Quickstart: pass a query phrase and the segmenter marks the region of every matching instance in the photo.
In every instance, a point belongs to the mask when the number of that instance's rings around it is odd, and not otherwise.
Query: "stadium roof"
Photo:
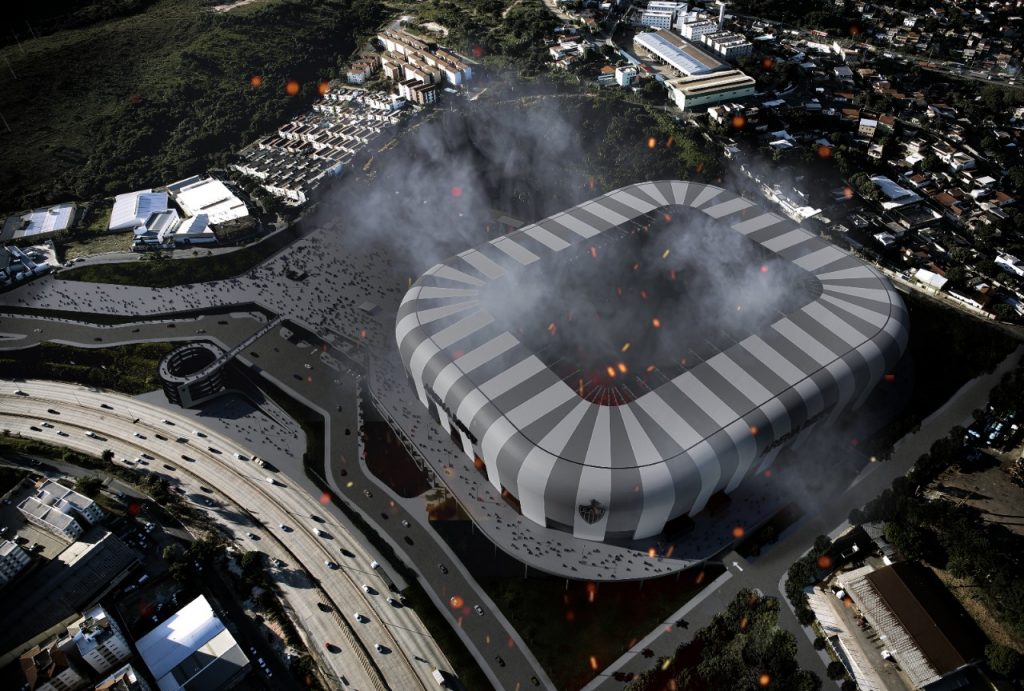
[[[248,664],[248,660],[222,622],[214,614],[211,606],[204,596],[199,596],[135,643],[138,652],[155,678],[161,691],[174,691],[183,687],[195,691],[221,688],[225,682]]]
[[[661,59],[675,69],[686,75],[703,74],[728,68],[725,64],[676,34],[666,29],[656,31],[642,33],[635,36],[634,42]]]
[[[36,236],[47,236],[66,229],[74,219],[75,203],[66,203],[45,208],[37,209],[8,217],[0,234],[0,242],[8,242],[29,239]]]
[[[479,443],[489,482],[519,498],[524,515],[543,525],[546,519],[572,527],[576,535],[593,539],[632,531],[638,539],[658,532],[669,518],[701,509],[716,490],[732,491],[772,448],[830,412],[833,417],[861,404],[886,371],[898,361],[907,343],[906,308],[888,281],[866,264],[783,218],[717,186],[663,180],[624,187],[466,251],[428,270],[408,291],[397,314],[396,336],[401,356],[423,405],[442,408]],[[626,404],[606,407],[583,399],[481,305],[481,292],[488,284],[648,213],[674,206],[691,207],[805,271],[820,288],[808,303]],[[606,506],[626,506],[612,525],[580,526],[574,513],[592,500]]]
[[[211,223],[215,224],[229,221],[247,216],[249,212],[244,202],[232,193],[223,182],[211,177],[194,176],[167,186],[169,191],[186,216],[206,215]]]
[[[121,194],[116,196],[108,228],[112,230],[133,230],[144,223],[153,213],[158,213],[166,210],[168,198],[166,192],[154,192],[150,190],[139,191]]]

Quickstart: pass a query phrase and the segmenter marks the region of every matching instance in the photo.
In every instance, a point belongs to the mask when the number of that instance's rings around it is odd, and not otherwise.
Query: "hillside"
[[[158,0],[117,3],[117,11],[100,10],[104,2],[64,2],[69,14],[37,20],[41,28],[23,21],[10,33],[19,40],[0,49],[0,112],[11,130],[0,125],[0,213],[68,199],[86,199],[169,182],[223,162],[227,154],[310,106],[321,79],[332,77],[360,43],[386,19],[389,13],[378,0],[263,0],[221,13],[209,9],[220,2],[205,0]],[[285,94],[287,81],[296,79],[302,87],[295,97]]]

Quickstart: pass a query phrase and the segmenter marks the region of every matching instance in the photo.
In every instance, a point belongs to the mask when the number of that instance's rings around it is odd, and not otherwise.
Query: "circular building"
[[[897,292],[876,270],[781,217],[719,187],[689,182],[660,180],[621,188],[460,254],[430,269],[409,289],[398,312],[396,332],[401,358],[420,401],[495,488],[533,522],[593,540],[639,539],[659,534],[671,518],[699,513],[716,492],[732,492],[743,480],[767,470],[781,448],[860,405],[900,358],[907,344],[907,312]]]
[[[159,367],[159,374],[167,399],[172,403],[185,407],[189,407],[218,393],[224,388],[222,371],[225,363],[224,352],[215,345],[205,342],[197,342],[188,344],[175,349],[166,355],[161,361]]]

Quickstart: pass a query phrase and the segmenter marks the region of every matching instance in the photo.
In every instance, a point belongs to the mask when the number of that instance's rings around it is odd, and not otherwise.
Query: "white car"
[[[268,476],[268,477],[265,478],[267,482],[271,484],[272,485],[276,485],[276,480],[275,482],[274,478]]]
[[[385,649],[384,648],[380,643],[376,643],[375,646],[375,650],[376,648],[377,652],[383,653]]]
[[[329,568],[333,570],[338,568],[338,565],[334,562],[325,560],[325,565]]]
[[[236,458],[236,459],[244,461],[248,460],[248,457],[240,453],[236,453],[234,454]]]
[[[164,424],[170,425],[174,424],[172,422],[167,419],[161,419],[160,422]]]
[[[50,423],[46,422],[40,422],[41,426],[45,428],[51,428],[51,430],[54,426]]]
[[[380,567],[380,563],[375,560],[374,560],[370,562],[370,567],[373,569],[379,569]]]
[[[361,588],[364,592],[365,593],[369,594],[371,592],[371,588],[367,584],[363,584],[362,583]]]
[[[90,430],[88,430],[84,433],[86,437],[95,438],[97,435],[93,432]]]
[[[195,436],[199,437],[204,438],[208,435],[198,430],[193,430],[192,432]]]
[[[142,439],[145,439],[144,435],[138,432],[134,432],[133,435],[134,437]]]
[[[366,616],[357,612],[352,615],[358,623],[366,623],[370,620]]]

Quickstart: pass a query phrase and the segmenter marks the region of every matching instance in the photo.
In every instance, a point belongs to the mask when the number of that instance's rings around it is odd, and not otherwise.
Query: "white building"
[[[19,661],[26,684],[23,688],[39,691],[73,691],[83,686],[87,681],[55,642],[42,648],[36,645],[21,655]]]
[[[151,214],[167,210],[168,196],[166,192],[154,192],[150,190],[139,191],[121,194],[116,196],[108,228],[112,231],[127,230],[132,230],[144,224]]]
[[[239,198],[221,181],[213,177],[196,175],[174,183],[168,186],[168,192],[186,216],[193,217],[203,214],[211,224],[223,223],[248,216],[249,210],[244,202]]]
[[[631,65],[627,66],[620,66],[615,69],[615,80],[618,85],[622,87],[627,87],[632,85],[638,75],[638,69],[634,66]]]
[[[685,13],[689,7],[686,2],[669,2],[658,0],[652,0],[642,12],[637,20],[640,25],[662,29],[668,29],[672,27],[679,13]]]
[[[684,22],[680,27],[680,32],[684,38],[693,41],[699,41],[703,35],[716,32],[719,30],[717,23],[709,20],[696,20],[698,21]]]
[[[995,263],[1001,267],[1005,272],[1020,276],[1024,276],[1024,262],[1012,255],[999,252],[995,259]]]
[[[708,33],[701,35],[701,41],[710,47],[716,52],[728,59],[735,59],[742,56],[750,55],[752,52],[752,45],[743,35],[728,31],[715,31],[717,32]]]
[[[90,499],[64,486],[46,479],[36,486],[35,492],[20,503],[18,509],[28,521],[62,538],[75,541],[83,531],[80,521],[84,519],[87,524],[94,524],[102,520],[104,515],[101,509]]]
[[[97,606],[84,613],[83,617],[69,626],[68,631],[79,653],[88,665],[98,673],[106,672],[133,656],[128,642],[115,622],[101,606]]]
[[[673,79],[666,81],[670,97],[681,110],[692,110],[705,107],[713,104],[745,98],[753,95],[755,91],[755,80],[738,70],[720,72]]]
[[[0,542],[0,586],[11,580],[27,566],[30,561],[30,555],[16,543],[5,539]]]
[[[248,671],[250,663],[241,648],[213,611],[205,596],[199,596],[135,643],[138,652],[156,680],[159,691],[178,691],[185,688],[191,691],[215,691],[229,686]]]
[[[5,243],[21,241],[41,241],[51,237],[69,227],[74,218],[76,206],[72,203],[67,203],[44,208],[37,209],[14,215],[7,218],[0,232],[0,243]]]
[[[127,664],[112,673],[96,685],[94,691],[150,691],[150,687],[141,674],[139,674],[131,664]]]

